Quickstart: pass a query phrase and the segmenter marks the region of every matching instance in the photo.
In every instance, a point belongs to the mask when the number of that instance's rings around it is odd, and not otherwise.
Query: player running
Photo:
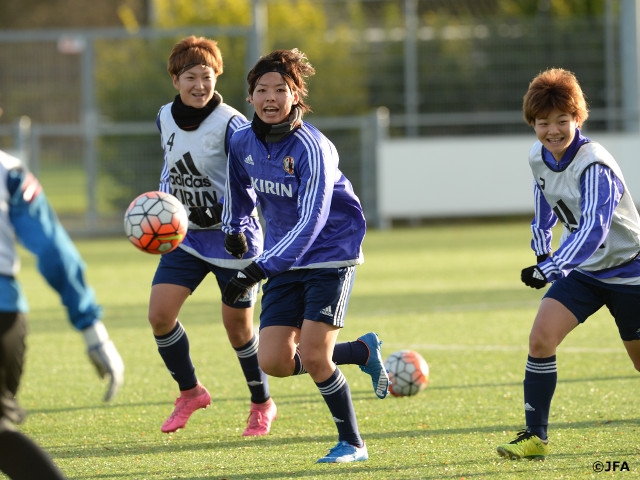
[[[45,452],[13,426],[23,420],[25,416],[15,397],[21,380],[25,350],[27,300],[16,278],[19,270],[19,262],[15,243],[16,239],[28,250],[36,256],[39,271],[51,287],[59,294],[70,321],[82,334],[87,345],[89,357],[101,377],[109,377],[109,385],[104,400],[110,401],[124,382],[124,364],[101,319],[102,309],[96,304],[94,292],[85,281],[85,265],[79,253],[53,211],[37,179],[25,167],[19,159],[0,150],[0,470],[12,478],[64,478]]]
[[[529,337],[529,353],[525,369],[524,388],[524,404],[526,427],[511,443],[498,446],[497,451],[502,456],[510,458],[544,459],[549,452],[547,430],[550,407],[557,381],[556,349],[571,331],[605,305],[614,317],[623,343],[636,369],[640,370],[640,318],[638,311],[640,295],[640,218],[619,166],[603,146],[582,135],[581,128],[588,116],[587,103],[577,80],[571,72],[561,69],[551,69],[537,75],[530,84],[523,103],[524,119],[533,127],[538,139],[530,151],[529,161],[534,178],[535,215],[531,225],[533,237],[531,246],[537,257],[537,264],[522,270],[521,279],[529,287],[540,289],[552,283],[542,300]],[[551,255],[552,228],[558,220],[563,224],[563,232],[558,249]]]
[[[161,107],[157,116],[164,156],[159,189],[174,195],[183,203],[189,214],[189,231],[179,248],[161,256],[152,284],[148,315],[159,353],[180,391],[174,410],[161,427],[161,432],[170,433],[184,427],[194,411],[210,406],[211,397],[206,388],[198,381],[191,358],[187,333],[178,317],[183,304],[210,272],[214,275],[220,289],[242,268],[262,251],[262,232],[256,211],[250,212],[244,223],[248,247],[247,259],[240,260],[226,253],[220,224],[221,202],[226,178],[227,146],[234,131],[248,120],[240,112],[223,102],[221,95],[215,90],[217,78],[223,73],[223,61],[217,42],[202,37],[188,36],[174,46],[168,61],[168,72],[178,93],[172,102]],[[239,298],[222,302],[222,321],[245,378],[251,399],[248,421],[242,436],[259,436],[268,434],[278,410],[270,395],[268,379],[257,363],[258,338],[253,332],[253,314],[258,291],[256,286]]]
[[[316,73],[302,52],[295,49],[276,51],[260,59],[248,74],[249,98],[255,109],[252,122],[238,129],[231,140],[223,217],[226,249],[240,259],[247,253],[247,222],[258,202],[267,225],[264,251],[229,281],[223,293],[226,302],[233,302],[266,278],[263,293],[260,327],[261,342],[258,353],[261,367],[270,375],[284,377],[308,372],[316,384],[329,408],[338,430],[338,444],[318,462],[351,462],[368,459],[367,448],[359,432],[349,386],[337,364],[358,364],[371,375],[375,392],[381,399],[387,395],[389,382],[380,354],[380,342],[374,333],[365,334],[356,341],[336,344],[338,333],[342,326],[355,276],[355,267],[363,261],[361,246],[366,229],[363,211],[350,183],[338,168],[338,154],[333,144],[314,127],[301,119],[310,108],[304,101],[307,94],[306,78]]]

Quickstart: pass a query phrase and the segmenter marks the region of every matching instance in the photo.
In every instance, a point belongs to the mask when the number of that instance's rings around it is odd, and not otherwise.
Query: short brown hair
[[[531,82],[523,100],[523,115],[525,120],[529,125],[534,126],[536,118],[544,118],[553,110],[569,113],[575,118],[579,127],[588,119],[588,109],[586,100],[575,74],[561,68],[552,68],[538,74]]]
[[[223,64],[222,55],[216,41],[202,37],[189,36],[174,45],[168,60],[167,69],[170,75],[178,77],[186,70],[197,65],[205,65],[212,68],[216,77],[223,73]]]
[[[305,54],[295,48],[291,50],[277,50],[265,56],[261,57],[248,74],[247,78],[249,95],[252,95],[260,77],[266,73],[273,72],[280,73],[292,91],[298,93],[299,97],[298,105],[303,113],[311,111],[311,107],[303,101],[309,95],[305,79],[315,74],[315,69],[308,61]]]

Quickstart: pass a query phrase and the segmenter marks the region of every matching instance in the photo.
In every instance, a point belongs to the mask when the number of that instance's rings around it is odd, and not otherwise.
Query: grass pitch
[[[178,389],[160,360],[146,316],[149,289],[157,258],[135,250],[124,238],[77,241],[88,266],[88,276],[105,310],[105,322],[126,363],[126,384],[111,404],[102,403],[105,385],[98,380],[86,356],[81,336],[70,328],[58,299],[38,275],[28,254],[24,254],[21,278],[31,304],[27,362],[19,399],[30,415],[20,428],[46,449],[70,479],[333,479],[594,478],[614,474],[630,479],[640,473],[640,423],[637,375],[621,344],[613,320],[602,310],[571,334],[558,351],[559,380],[550,421],[551,454],[545,462],[511,461],[497,457],[495,446],[510,441],[524,424],[522,389],[528,334],[542,293],[525,287],[519,280],[520,269],[533,263],[527,221],[441,225],[368,232],[365,242],[365,263],[359,269],[341,341],[351,340],[368,331],[376,331],[383,341],[383,356],[404,348],[418,350],[430,365],[430,385],[416,397],[376,399],[369,378],[355,366],[341,366],[350,383],[360,429],[369,449],[370,461],[338,465],[314,463],[338,440],[335,428],[325,404],[309,376],[270,380],[271,392],[280,412],[267,438],[242,438],[249,402],[241,371],[221,325],[219,292],[212,278],[204,282],[186,305],[180,317],[188,333],[197,374],[213,395],[212,407],[195,413],[185,429],[166,436],[159,427],[172,410]],[[609,472],[595,473],[593,463],[602,462]]]

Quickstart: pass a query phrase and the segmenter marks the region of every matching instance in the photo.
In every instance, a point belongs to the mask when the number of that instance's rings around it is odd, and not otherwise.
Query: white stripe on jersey
[[[268,253],[264,258],[265,263],[272,257],[278,257],[294,243],[300,232],[304,230],[311,221],[315,203],[317,198],[321,174],[323,170],[321,160],[320,149],[318,144],[313,137],[305,129],[300,129],[294,134],[305,147],[310,172],[310,176],[306,186],[302,208],[301,216],[294,228],[287,233]]]
[[[584,195],[582,199],[583,206],[580,220],[581,228],[574,233],[573,241],[564,243],[563,262],[559,263],[560,268],[564,269],[566,265],[575,263],[576,257],[579,257],[581,249],[589,240],[592,235],[593,229],[599,227],[596,215],[598,206],[599,188],[597,171],[602,167],[598,165],[592,165],[584,171],[582,183]]]

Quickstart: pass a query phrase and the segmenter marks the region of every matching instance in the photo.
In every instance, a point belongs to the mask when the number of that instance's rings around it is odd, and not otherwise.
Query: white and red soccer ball
[[[392,395],[397,397],[412,396],[417,394],[426,388],[429,382],[429,367],[426,361],[418,352],[411,350],[401,350],[393,353],[385,360],[385,367],[388,371],[391,383],[389,391]]]
[[[188,226],[188,216],[185,208],[177,198],[170,194],[158,191],[150,191],[140,195],[131,202],[124,215],[124,227],[125,233],[131,243],[141,251],[152,254],[162,254],[167,253],[177,248],[183,240],[187,232]]]

